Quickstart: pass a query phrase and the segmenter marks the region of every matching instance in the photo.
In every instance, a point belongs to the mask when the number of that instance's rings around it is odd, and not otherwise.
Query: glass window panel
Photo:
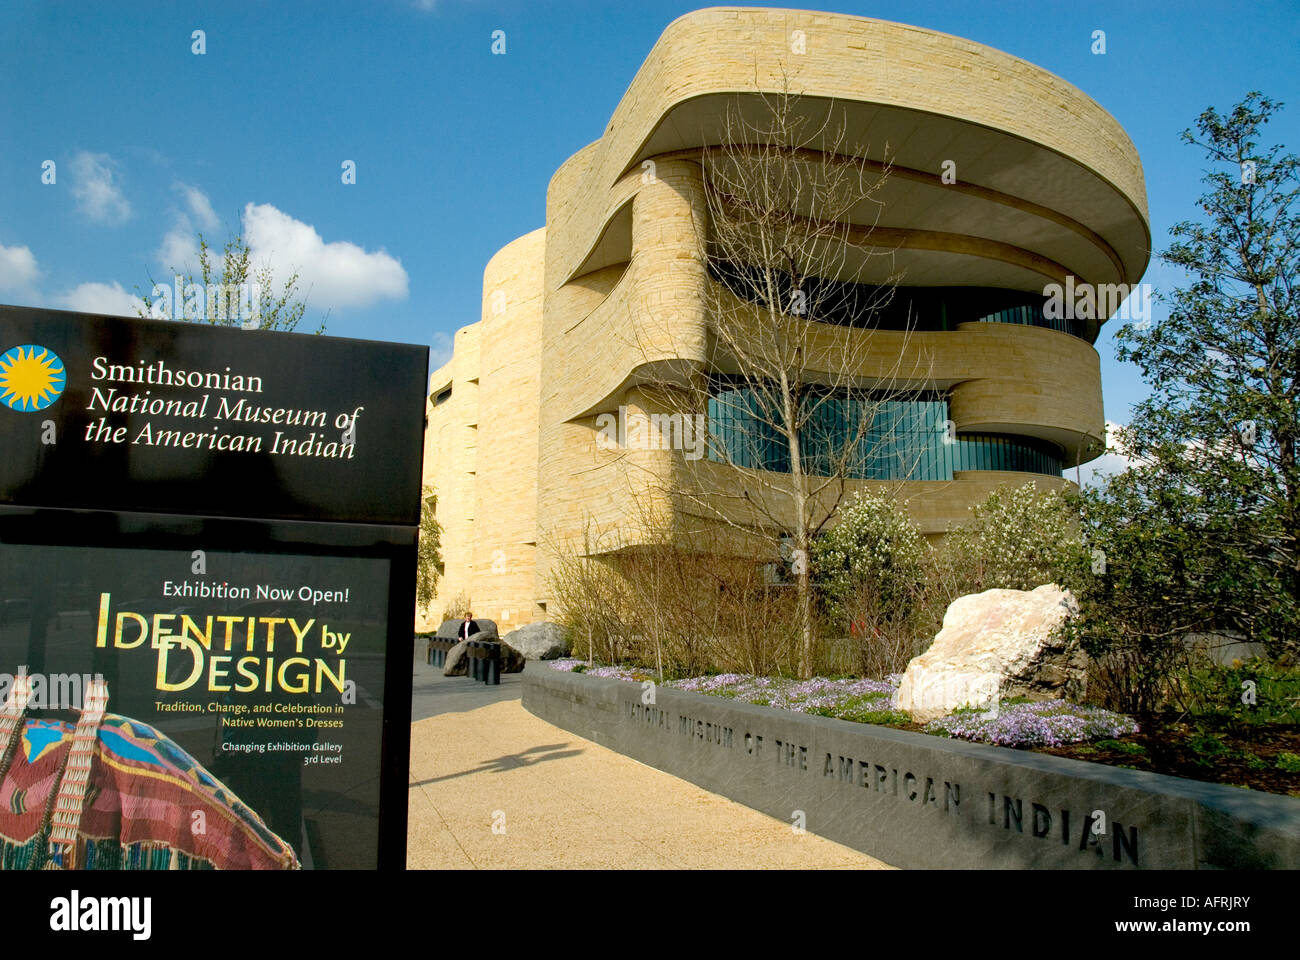
[[[800,440],[807,472],[824,476],[836,472],[842,459],[848,478],[884,480],[950,480],[955,470],[1001,470],[1061,475],[1061,455],[1048,445],[1030,438],[995,435],[961,435],[951,443],[944,443],[944,426],[948,414],[946,400],[930,398],[901,400],[858,394],[837,394],[818,391],[804,396],[805,425]],[[777,418],[764,415],[760,395],[751,388],[723,382],[716,385],[708,405],[710,429],[709,459],[749,468],[789,472],[789,446],[775,426]]]

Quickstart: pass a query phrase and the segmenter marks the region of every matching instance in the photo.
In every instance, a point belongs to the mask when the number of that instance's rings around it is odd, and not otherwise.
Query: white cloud
[[[25,292],[32,292],[40,273],[36,259],[27,246],[6,247],[0,244],[0,290],[9,290]]]
[[[328,310],[364,306],[386,299],[406,299],[408,292],[409,277],[399,261],[382,250],[371,252],[346,241],[325,242],[316,229],[268,204],[246,204],[242,218],[242,236],[249,249],[252,268],[257,272],[269,264],[277,289],[293,272],[298,274],[297,293],[314,309]],[[186,210],[176,210],[172,227],[163,237],[154,257],[170,279],[171,271],[198,272],[198,249],[196,221],[204,232],[214,229],[218,222],[210,201],[200,188],[178,183],[175,187],[184,199]],[[219,242],[212,255],[219,271],[221,254]]]
[[[384,299],[405,299],[408,294],[408,275],[398,260],[383,250],[371,252],[346,241],[325,242],[312,226],[297,220],[271,205],[248,203],[243,212],[244,238],[250,249],[252,262],[259,267],[266,262],[271,265],[278,285],[294,270],[299,273],[299,290],[314,308],[331,309],[369,305]]]
[[[62,294],[53,296],[50,301],[57,307],[82,312],[134,317],[138,316],[137,307],[143,305],[139,298],[130,294],[117,283],[108,284],[93,282],[86,282]]]
[[[173,226],[164,236],[155,255],[156,261],[165,271],[198,272],[198,247],[197,234],[201,231],[211,232],[217,228],[219,221],[208,197],[200,188],[179,182],[173,186],[183,199],[186,209],[174,211]],[[213,238],[208,237],[210,244]]]
[[[60,294],[43,295],[36,290],[40,271],[35,257],[26,246],[6,247],[0,244],[0,290],[16,290],[22,293],[30,303],[82,312],[137,317],[137,307],[143,305],[140,299],[130,294],[116,282],[109,284],[94,282],[82,283]]]
[[[130,205],[116,183],[115,164],[109,155],[81,151],[72,158],[71,165],[73,176],[72,191],[82,213],[92,221],[114,224],[123,222],[131,216]]]
[[[198,273],[198,247],[197,238],[188,218],[182,214],[174,227],[165,234],[155,256],[160,266],[167,271],[175,270],[184,273],[189,272]],[[166,278],[170,280],[170,272]]]
[[[178,183],[175,188],[182,194],[189,212],[197,221],[201,229],[209,231],[218,227],[219,221],[209,199],[201,189],[182,183]]]
[[[1098,487],[1109,478],[1124,472],[1139,461],[1128,454],[1116,433],[1122,425],[1107,420],[1105,426],[1106,453],[1080,467],[1080,477],[1083,487]]]

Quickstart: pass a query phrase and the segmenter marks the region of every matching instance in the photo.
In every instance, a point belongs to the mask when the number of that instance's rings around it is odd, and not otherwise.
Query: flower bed
[[[1072,743],[1112,739],[1138,732],[1138,725],[1128,717],[1098,708],[1056,700],[1039,702],[1003,704],[998,711],[961,710],[933,721],[925,726],[925,731],[967,740],[1011,747],[1036,746],[1060,746]]]
[[[565,672],[580,672],[588,676],[623,680],[629,682],[638,682],[653,679],[653,674],[639,669],[615,665],[604,665],[592,666],[588,661],[572,658],[561,658],[553,660],[546,661],[551,668]]]
[[[933,734],[1010,747],[1054,746],[1115,738],[1137,732],[1137,725],[1128,717],[1097,708],[1057,700],[1033,703],[1003,703],[997,711],[961,710],[917,728],[908,714],[895,708],[895,697],[902,674],[892,674],[884,680],[815,678],[804,680],[735,674],[721,674],[665,682],[666,687],[781,709],[860,722],[914,728]],[[588,666],[584,660],[568,659],[549,662],[553,669],[636,682],[654,679],[651,672],[626,666]]]

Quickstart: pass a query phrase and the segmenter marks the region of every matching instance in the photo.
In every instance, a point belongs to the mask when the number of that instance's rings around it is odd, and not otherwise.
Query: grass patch
[[[1191,670],[1185,679],[1190,701],[1187,705],[1193,715],[1229,719],[1236,725],[1255,726],[1274,724],[1300,724],[1300,668],[1279,666],[1259,660],[1251,660],[1231,667],[1207,666]]]
[[[867,706],[836,708],[822,707],[809,710],[810,714],[861,723],[886,726],[912,726],[912,718],[906,712],[890,709],[886,704],[884,708]]]
[[[1285,772],[1292,773],[1300,773],[1300,754],[1288,752],[1282,752],[1277,755],[1275,764],[1276,768]]]

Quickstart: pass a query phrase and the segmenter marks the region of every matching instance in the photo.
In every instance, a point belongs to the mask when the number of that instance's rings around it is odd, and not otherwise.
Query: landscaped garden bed
[[[665,687],[804,713],[1040,752],[1063,757],[1300,797],[1300,725],[1264,716],[1250,723],[1239,713],[1191,716],[1176,713],[1154,714],[1139,722],[1123,714],[1059,700],[1034,702],[1022,699],[1003,701],[996,710],[963,709],[923,725],[892,705],[901,675],[893,674],[883,680],[853,678],[800,680],[729,673],[664,681]],[[640,683],[656,679],[653,670],[623,665],[594,665],[575,659],[549,661],[553,669]]]

